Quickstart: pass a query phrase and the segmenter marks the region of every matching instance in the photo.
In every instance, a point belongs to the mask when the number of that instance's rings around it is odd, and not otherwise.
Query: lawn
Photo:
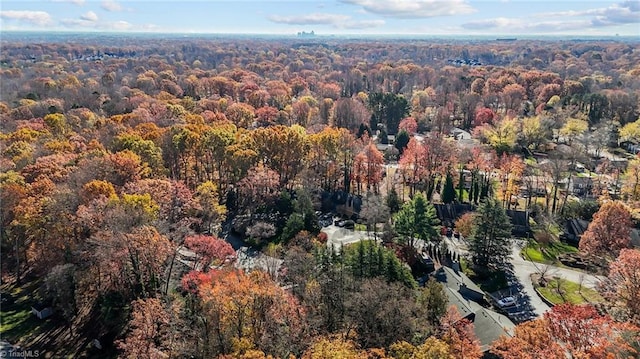
[[[589,288],[583,287],[581,289],[579,283],[572,282],[567,280],[554,278],[547,283],[546,287],[540,287],[535,280],[533,284],[542,296],[550,302],[554,304],[572,303],[573,304],[598,303],[603,302],[603,298],[594,290]],[[559,280],[560,291],[558,291],[558,282]]]
[[[544,244],[534,241],[530,241],[528,245],[521,251],[521,255],[525,258],[535,262],[549,264],[557,262],[557,258],[560,254],[567,253],[574,253],[578,251],[577,247],[555,240],[557,241],[552,241],[548,244]]]

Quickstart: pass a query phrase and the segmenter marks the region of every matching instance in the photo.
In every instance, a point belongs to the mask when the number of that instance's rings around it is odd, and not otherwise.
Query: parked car
[[[516,300],[514,297],[510,296],[508,296],[497,301],[498,306],[501,308],[509,307],[514,305],[516,304]]]

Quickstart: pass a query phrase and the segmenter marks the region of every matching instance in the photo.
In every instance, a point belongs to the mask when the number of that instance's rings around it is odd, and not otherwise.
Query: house
[[[572,194],[576,196],[584,197],[590,194],[592,190],[593,186],[593,181],[591,177],[578,176],[576,177],[572,177],[569,187]]]
[[[469,140],[473,137],[470,135],[472,134],[467,131],[457,128],[453,127],[450,132],[451,136],[457,140]]]
[[[470,204],[451,203],[449,204],[434,204],[436,211],[437,216],[443,225],[452,226],[455,221],[456,220],[465,213],[473,210],[473,206]]]
[[[490,309],[483,307],[480,303],[484,302],[484,292],[463,273],[447,267],[442,267],[435,274],[435,279],[444,284],[445,293],[447,294],[449,304],[455,306],[462,317],[471,321],[474,325],[474,332],[480,343],[483,352],[488,352],[492,343],[502,336],[512,337],[515,325],[509,318]]]
[[[31,310],[32,314],[33,314],[40,319],[44,319],[52,315],[53,314],[53,310],[50,304],[41,302],[39,302],[31,306]]]
[[[583,233],[588,229],[590,222],[580,219],[571,219],[567,221],[564,236],[568,241],[577,246]],[[630,232],[631,246],[635,248],[640,248],[640,229],[632,228]]]
[[[513,210],[506,210],[506,214],[508,215],[511,220],[512,228],[512,234],[519,236],[526,236],[530,232],[529,219],[529,211]]]

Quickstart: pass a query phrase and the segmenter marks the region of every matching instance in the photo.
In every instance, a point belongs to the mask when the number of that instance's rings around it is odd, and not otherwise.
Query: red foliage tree
[[[219,265],[224,264],[227,260],[235,258],[235,252],[231,245],[226,241],[213,236],[201,235],[194,235],[185,238],[185,246],[193,251],[196,256],[194,259],[194,267],[203,271],[204,272],[208,272],[210,264]]]

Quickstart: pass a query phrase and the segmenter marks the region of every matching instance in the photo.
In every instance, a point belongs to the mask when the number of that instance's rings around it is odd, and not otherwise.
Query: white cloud
[[[269,16],[268,19],[273,22],[278,23],[292,25],[330,25],[347,21],[350,19],[350,16],[337,14],[319,13],[315,13],[311,14],[288,16],[279,16],[277,15]]]
[[[93,22],[98,21],[98,16],[92,11],[88,11],[88,12],[80,16],[81,19],[84,20]]]
[[[54,2],[67,2],[72,3],[79,6],[83,6],[85,4],[85,0],[51,0]]]
[[[469,22],[462,24],[462,28],[469,30],[475,30],[479,31],[486,30],[493,32],[511,33],[515,34],[530,33],[552,33],[583,29],[589,27],[590,23],[586,20],[560,21],[530,21],[529,19],[515,18],[508,18],[500,17],[498,18],[488,19]]]
[[[358,21],[348,21],[341,25],[336,25],[336,27],[344,28],[345,29],[361,29],[374,28],[382,26],[386,23],[385,22],[384,20],[362,20]]]
[[[269,20],[276,23],[291,25],[329,25],[335,28],[346,29],[361,29],[378,27],[385,24],[385,20],[354,20],[351,16],[338,14],[320,13],[289,16],[283,16],[273,15],[268,17]]]
[[[552,12],[536,14],[535,17],[549,18],[550,17],[561,17],[565,18],[570,17],[580,17],[589,18],[592,26],[608,26],[626,24],[640,24],[640,1],[626,1],[621,3],[617,3],[603,8],[597,8],[582,10],[574,10],[558,12]]]
[[[101,3],[101,7],[105,10],[113,12],[121,11],[125,10],[124,9],[121,4],[114,0],[103,0]]]
[[[361,6],[365,11],[387,17],[398,18],[423,18],[469,14],[477,11],[466,0],[340,0],[345,3]]]
[[[48,25],[52,23],[52,18],[47,12],[41,11],[12,10],[5,11],[0,11],[0,18],[4,19],[13,20],[30,23],[39,26],[44,26]]]
[[[65,19],[61,21],[62,25],[69,28],[83,28],[89,30],[117,31],[134,30],[137,28],[128,22],[124,21],[116,21],[112,22],[102,21],[92,21],[81,18],[79,19]],[[145,25],[140,28],[143,30],[150,30],[154,25]]]

